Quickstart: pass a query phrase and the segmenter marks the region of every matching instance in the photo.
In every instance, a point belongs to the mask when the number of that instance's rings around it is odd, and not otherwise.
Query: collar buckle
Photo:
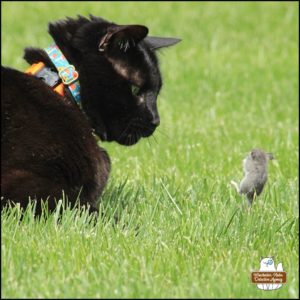
[[[77,80],[79,76],[77,71],[76,71],[74,66],[72,65],[68,65],[68,66],[60,70],[58,74],[62,81],[64,85],[69,85],[76,81]]]
[[[62,81],[63,86],[67,86],[77,104],[80,104],[80,84],[78,79],[80,74],[76,71],[74,66],[70,64],[69,63],[57,45],[54,44],[44,49],[46,53],[47,53],[53,64],[56,68],[58,73],[58,75]]]

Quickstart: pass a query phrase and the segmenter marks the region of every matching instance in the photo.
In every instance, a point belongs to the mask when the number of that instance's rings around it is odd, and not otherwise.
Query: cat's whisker
[[[164,121],[164,123],[163,121],[160,125],[160,127],[167,127],[165,128],[170,129],[171,125],[169,122]]]
[[[160,129],[159,128],[156,132],[158,133],[156,134],[161,134],[165,137],[169,139],[170,139],[170,136],[165,132]]]
[[[154,154],[155,156],[155,153],[153,149],[153,145],[151,141],[152,141],[152,138],[151,137],[147,139],[148,141],[149,146],[150,144],[150,150],[153,156]]]
[[[136,132],[134,134],[134,141],[137,141],[140,135]]]
[[[152,148],[151,139],[149,138],[147,138],[147,141],[150,147],[151,150]]]
[[[163,124],[159,126],[159,129],[169,131],[171,130],[171,126],[169,125]]]
[[[156,143],[157,145],[158,143],[158,142],[155,136],[156,135],[153,135],[151,136]]]
[[[132,123],[132,120],[131,120],[122,132],[118,138],[119,139],[121,139],[124,135],[125,137],[126,133],[130,127]]]

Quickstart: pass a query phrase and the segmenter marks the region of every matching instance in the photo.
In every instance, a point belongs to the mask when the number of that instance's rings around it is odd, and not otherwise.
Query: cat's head
[[[162,80],[155,51],[160,48],[170,46],[180,41],[179,39],[169,38],[148,37],[148,28],[142,25],[119,25],[91,16],[90,19],[80,17],[57,22],[49,25],[49,31],[55,41],[67,58],[79,71],[81,90],[82,106],[93,127],[102,140],[115,141],[124,145],[131,145],[136,143],[140,138],[149,136],[153,133],[160,122],[159,114],[157,108],[157,97],[162,85]]]

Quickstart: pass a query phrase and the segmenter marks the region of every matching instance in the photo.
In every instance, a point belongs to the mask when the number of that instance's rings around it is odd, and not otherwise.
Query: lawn
[[[100,201],[100,208],[104,213],[95,226],[85,212],[66,210],[59,223],[56,213],[43,220],[34,220],[30,210],[19,223],[17,208],[1,213],[1,286],[3,298],[44,297],[72,298],[87,297],[130,297],[141,298],[154,297],[263,298],[295,298],[299,297],[298,236],[299,223],[298,190],[298,124],[299,6],[297,2],[232,3],[162,2],[1,2],[2,32],[2,64],[25,71],[27,64],[22,58],[24,46],[45,47],[52,43],[47,31],[47,22],[70,16],[94,14],[119,23],[143,24],[149,27],[151,35],[182,37],[182,43],[158,53],[164,82],[158,102],[161,124],[154,136],[128,148],[114,143],[101,143],[111,156],[112,171],[108,185]],[[257,147],[273,153],[276,159],[269,164],[269,179],[263,192],[249,211],[244,201],[229,185],[230,180],[240,180],[243,176],[241,161],[251,149]],[[274,291],[261,291],[250,280],[251,271],[259,270],[261,256],[274,256],[276,266],[281,261],[287,274],[287,282],[281,289]],[[116,214],[119,222],[113,222]]]

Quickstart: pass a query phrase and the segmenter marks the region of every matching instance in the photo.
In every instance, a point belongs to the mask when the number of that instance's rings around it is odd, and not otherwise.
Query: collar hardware
[[[68,88],[77,104],[81,104],[80,97],[80,92],[79,75],[74,66],[70,64],[61,51],[58,46],[54,44],[44,49],[47,54],[56,68],[58,72],[58,74],[62,81],[62,84],[68,87]],[[63,87],[58,90],[54,89],[57,91],[63,91]]]
[[[42,62],[35,63],[30,66],[25,72],[25,73],[33,75],[42,80],[56,92],[64,97],[65,95],[65,87],[67,86],[75,101],[81,107],[80,92],[79,75],[74,66],[70,64],[60,50],[57,45],[53,45],[44,49],[48,55],[58,72],[56,72],[49,68]]]
[[[46,67],[44,63],[42,62],[38,62],[40,63],[35,63],[30,66],[25,72],[25,73],[36,76],[38,78],[44,82],[51,87],[55,89],[56,86],[61,83],[61,80],[58,74],[50,69],[51,68]]]
[[[60,70],[58,74],[62,81],[64,85],[69,85],[77,80],[79,76],[77,71],[76,71],[74,66],[72,65],[70,65],[66,67],[61,69]]]
[[[51,87],[55,87],[59,82],[60,80],[59,75],[55,72],[54,72],[49,68],[45,67],[43,68],[35,74],[35,76],[41,79]]]

